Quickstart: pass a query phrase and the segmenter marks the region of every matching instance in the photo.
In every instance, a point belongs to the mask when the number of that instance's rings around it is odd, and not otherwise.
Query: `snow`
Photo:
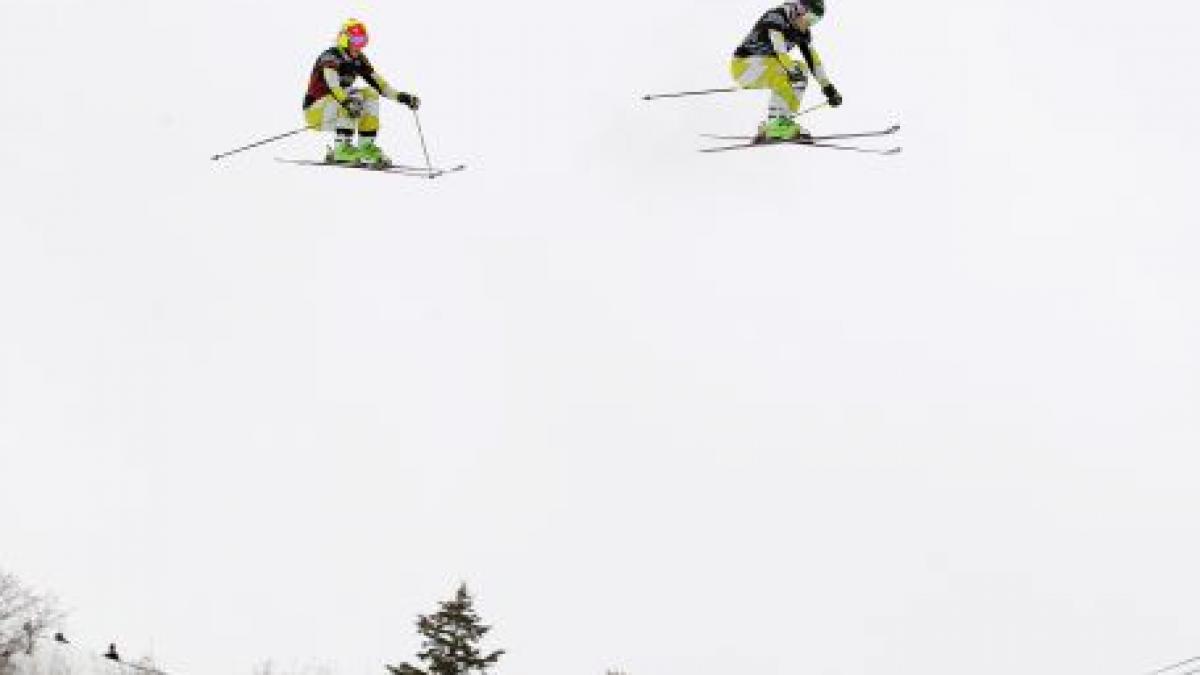
[[[75,645],[43,640],[38,642],[33,654],[18,653],[10,658],[10,671],[0,670],[3,675],[154,675],[160,671],[147,669],[143,667],[111,660],[103,657],[100,652],[91,652]]]

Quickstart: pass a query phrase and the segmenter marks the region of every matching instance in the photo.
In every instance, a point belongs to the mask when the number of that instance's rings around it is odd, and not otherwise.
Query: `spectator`
[[[68,640],[67,640],[62,632],[57,632],[54,636],[54,641],[64,644],[69,644]]]
[[[108,651],[104,655],[105,657],[114,661],[120,661],[120,658],[116,648],[115,644],[110,644]]]

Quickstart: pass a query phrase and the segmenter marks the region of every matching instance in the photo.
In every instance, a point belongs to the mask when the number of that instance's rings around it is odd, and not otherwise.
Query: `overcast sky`
[[[1200,447],[1200,235],[1196,231],[1197,11],[1189,4],[832,1],[816,40],[847,105],[810,116],[814,131],[851,131],[903,123],[898,158],[789,147],[701,156],[699,134],[751,132],[766,104],[761,92],[643,104],[647,91],[728,86],[727,57],[767,3],[702,0],[460,3],[0,1],[0,43],[9,75],[0,122],[7,131],[0,233],[0,566],[63,597],[77,642],[153,654],[173,673],[244,675],[259,661],[332,664],[340,675],[376,675],[416,649],[412,620],[468,580],[506,656],[497,674],[763,675],[1137,673],[1200,653],[1197,451]],[[469,171],[436,181],[280,165],[272,157],[319,157],[324,140],[314,134],[213,164],[210,154],[302,125],[298,106],[312,62],[348,15],[369,23],[372,59],[395,86],[418,93],[435,163],[470,163]],[[381,142],[398,161],[419,161],[411,114],[385,106]]]

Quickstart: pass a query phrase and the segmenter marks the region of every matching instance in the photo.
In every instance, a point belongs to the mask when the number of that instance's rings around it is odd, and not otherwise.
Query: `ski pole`
[[[425,139],[417,110],[413,107],[412,111],[427,167],[429,178],[433,178],[434,174]]]
[[[795,116],[798,117],[806,115],[816,110],[824,108],[829,106],[828,101],[822,103],[811,106],[798,112]]]
[[[232,155],[270,143],[313,129],[310,125],[305,127],[274,136],[254,143],[212,156],[211,160],[216,161]]]
[[[720,88],[692,91],[672,92],[668,93],[650,94],[643,96],[642,100],[648,101],[669,98],[697,96],[719,93],[733,93],[741,90],[741,87],[729,87],[727,88]]]

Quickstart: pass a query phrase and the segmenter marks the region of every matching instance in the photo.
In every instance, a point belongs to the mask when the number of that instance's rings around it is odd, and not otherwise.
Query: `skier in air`
[[[825,14],[825,0],[789,0],[783,4],[767,12],[760,18],[744,41],[735,51],[731,64],[732,76],[741,87],[753,89],[770,89],[772,93],[769,103],[767,120],[760,125],[757,140],[791,140],[809,136],[808,132],[794,120],[801,107],[801,102],[811,76],[817,80],[829,104],[834,107],[842,105],[842,96],[830,81],[819,56],[813,47],[811,29]],[[793,48],[798,48],[802,59],[795,59],[789,54]]]
[[[375,142],[380,127],[379,108],[380,95],[416,110],[421,103],[417,96],[395,90],[374,68],[363,52],[368,43],[368,35],[365,23],[351,18],[343,24],[336,37],[336,45],[321,53],[314,66],[303,102],[305,121],[314,130],[337,132],[335,142],[325,158],[331,162],[386,167],[392,163]],[[371,88],[362,88],[353,86],[360,76]],[[353,144],[356,129],[361,143],[357,146]]]

